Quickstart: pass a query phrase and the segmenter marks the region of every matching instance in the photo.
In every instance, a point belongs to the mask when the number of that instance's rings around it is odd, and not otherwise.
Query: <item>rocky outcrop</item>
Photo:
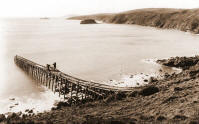
[[[175,67],[184,69],[188,69],[188,68],[197,64],[199,60],[199,56],[194,56],[196,57],[174,57],[167,59],[157,60],[157,63],[167,66],[171,67]]]
[[[84,20],[83,20],[79,23],[82,24],[96,24],[96,21],[92,19],[86,19]]]

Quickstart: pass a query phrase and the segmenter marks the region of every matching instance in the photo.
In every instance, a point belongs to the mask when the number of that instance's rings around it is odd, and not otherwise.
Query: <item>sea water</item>
[[[50,64],[57,62],[57,68],[65,73],[87,80],[97,81],[96,82],[125,87],[127,86],[132,87],[136,85],[144,77],[148,77],[157,73],[160,68],[159,64],[154,64],[154,60],[160,58],[167,58],[173,56],[191,56],[199,53],[199,36],[192,34],[174,30],[165,30],[148,27],[145,27],[133,25],[111,24],[96,24],[80,25],[80,21],[67,20],[63,18],[40,19],[38,18],[21,18],[17,19],[0,19],[0,55],[1,59],[0,68],[1,72],[0,93],[0,113],[25,111],[27,109],[33,109],[34,112],[41,112],[45,110],[50,110],[53,105],[56,101],[60,100],[58,96],[47,89],[38,85],[14,64],[14,56],[19,55],[26,58],[43,65]]]

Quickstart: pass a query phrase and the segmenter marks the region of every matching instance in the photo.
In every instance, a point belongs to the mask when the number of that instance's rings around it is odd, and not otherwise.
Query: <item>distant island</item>
[[[41,17],[43,18],[39,18],[42,19],[50,19],[47,17]]]
[[[97,24],[95,20],[93,19],[86,19],[84,20],[83,20],[79,23],[82,24]]]
[[[199,9],[181,9],[161,8],[148,8],[146,9],[140,9],[134,10],[118,13],[110,13],[89,15],[81,16],[77,16],[68,18],[68,19],[79,20],[92,19],[102,21],[106,23],[125,24],[135,24],[144,26],[148,26],[161,28],[168,29],[175,29],[183,31],[190,31],[190,32],[198,34],[199,32]]]

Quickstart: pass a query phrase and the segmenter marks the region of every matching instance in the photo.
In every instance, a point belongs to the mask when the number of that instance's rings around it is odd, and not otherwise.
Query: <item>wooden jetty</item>
[[[66,100],[71,104],[76,104],[79,102],[81,102],[89,100],[94,100],[103,99],[112,94],[115,94],[119,92],[125,92],[132,91],[131,88],[127,88],[111,86],[105,84],[88,81],[77,78],[64,73],[60,71],[56,68],[56,63],[54,63],[52,68],[48,63],[46,66],[41,65],[17,55],[16,55],[14,59],[15,62],[17,66],[21,68],[24,72],[37,82],[47,87],[56,93],[59,93],[59,96],[64,98]]]

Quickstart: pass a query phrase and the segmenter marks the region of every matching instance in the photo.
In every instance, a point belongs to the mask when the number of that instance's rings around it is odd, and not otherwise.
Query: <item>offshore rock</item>
[[[84,20],[83,20],[79,23],[82,24],[96,24],[96,21],[92,19],[86,19]]]

